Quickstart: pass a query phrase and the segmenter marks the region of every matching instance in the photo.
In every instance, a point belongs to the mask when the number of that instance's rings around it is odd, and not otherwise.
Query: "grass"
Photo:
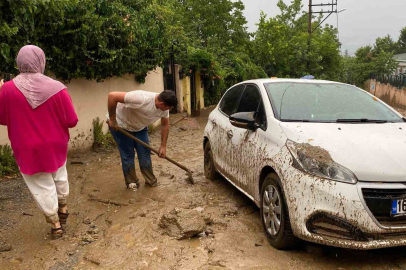
[[[113,137],[109,130],[107,133],[103,133],[103,126],[104,122],[102,121],[97,117],[97,118],[93,120],[93,131],[94,139],[92,147],[93,150],[97,152],[100,151],[106,151],[110,150],[115,146],[115,142]]]
[[[8,176],[14,176],[18,174],[19,174],[19,168],[16,163],[11,147],[7,145],[0,145],[0,178],[4,178]]]

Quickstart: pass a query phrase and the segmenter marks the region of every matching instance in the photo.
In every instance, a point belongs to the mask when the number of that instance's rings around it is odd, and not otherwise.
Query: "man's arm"
[[[169,131],[169,118],[161,118],[161,145],[159,151],[159,157],[164,158],[165,158],[166,154],[166,147]]]
[[[124,103],[124,99],[126,94],[126,92],[110,92],[108,96],[108,104],[109,122],[109,126],[114,129],[117,129],[118,125],[116,119],[116,111],[117,105],[120,101],[120,103]]]

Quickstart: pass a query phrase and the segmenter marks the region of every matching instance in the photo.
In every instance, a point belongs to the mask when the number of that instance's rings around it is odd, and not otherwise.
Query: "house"
[[[402,74],[400,73],[406,74],[406,53],[401,53],[403,54],[398,54],[393,56],[393,57],[398,63],[398,65],[395,72],[395,76],[396,75]]]

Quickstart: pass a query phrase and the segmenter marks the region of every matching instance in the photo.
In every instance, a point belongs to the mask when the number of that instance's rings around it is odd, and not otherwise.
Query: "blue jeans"
[[[136,175],[135,168],[135,150],[137,154],[142,175],[144,176],[146,183],[152,186],[157,186],[157,179],[153,173],[151,155],[151,151],[142,145],[118,131],[116,131],[110,128],[110,131],[117,144],[120,153],[122,164],[122,168],[124,176],[125,181],[127,186],[132,183],[136,183],[138,188],[139,184],[139,180]],[[142,130],[137,132],[133,132],[127,131],[132,135],[149,145],[148,128]]]

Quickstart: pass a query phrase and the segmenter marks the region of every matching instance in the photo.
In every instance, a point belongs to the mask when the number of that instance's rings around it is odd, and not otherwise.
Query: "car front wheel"
[[[262,186],[261,193],[261,205],[260,210],[263,227],[268,240],[272,246],[278,249],[287,249],[295,247],[300,240],[294,236],[290,223],[286,201],[284,196],[279,177],[275,173],[271,173],[266,178]]]

